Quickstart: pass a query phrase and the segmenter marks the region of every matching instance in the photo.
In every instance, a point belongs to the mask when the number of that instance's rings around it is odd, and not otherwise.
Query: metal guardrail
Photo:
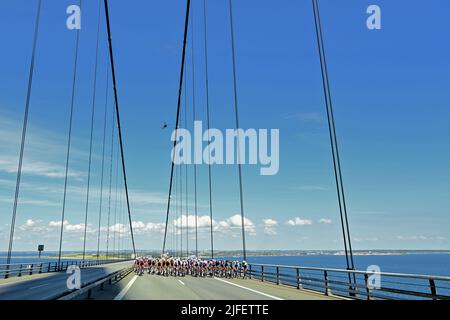
[[[111,260],[83,260],[65,260],[61,261],[58,266],[58,262],[39,262],[29,263],[5,264],[0,264],[0,277],[5,279],[11,277],[20,277],[24,275],[29,275],[45,273],[54,272],[65,271],[68,267],[73,265],[77,266],[81,268],[118,262],[127,261],[129,259]]]
[[[105,282],[112,284],[113,279],[117,282],[125,277],[133,271],[134,267],[129,267],[124,269],[117,271],[101,279],[89,284],[87,284],[81,288],[70,293],[69,294],[65,293],[56,300],[72,300],[81,296],[87,293],[87,299],[92,299],[92,291],[98,287],[100,287],[100,290],[103,290]]]
[[[363,300],[412,300],[416,299],[445,300],[450,300],[450,277],[408,274],[379,272],[376,273],[365,271],[310,267],[281,266],[262,264],[249,264],[247,274],[251,278],[263,281],[294,287],[298,289],[304,289],[322,293],[326,295],[331,295]],[[380,285],[376,287],[372,285],[371,280],[373,276],[380,277]]]

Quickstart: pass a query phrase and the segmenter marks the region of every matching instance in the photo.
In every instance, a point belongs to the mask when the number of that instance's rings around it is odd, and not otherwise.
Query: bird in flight
[[[166,122],[164,122],[162,129],[166,129],[168,126]]]

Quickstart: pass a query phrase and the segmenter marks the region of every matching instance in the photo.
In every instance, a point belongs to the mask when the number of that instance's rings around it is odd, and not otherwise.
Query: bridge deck
[[[274,284],[247,279],[196,278],[191,276],[181,277],[165,277],[145,274],[141,276],[136,276],[133,272],[120,282],[104,291],[95,292],[93,299],[150,300],[330,300],[339,298],[325,295]]]
[[[68,290],[66,283],[69,275],[64,272],[50,272],[52,273],[47,273],[28,276],[16,277],[0,280],[0,300],[42,300],[53,299],[59,295],[63,294]],[[95,281],[127,266],[131,266],[131,262],[120,262],[118,263],[114,263],[89,267],[81,269],[81,280],[82,284],[88,283]]]

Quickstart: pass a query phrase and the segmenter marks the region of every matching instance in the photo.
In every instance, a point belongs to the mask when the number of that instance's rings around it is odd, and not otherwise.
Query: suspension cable
[[[176,123],[175,128],[178,129],[180,117],[181,101],[182,89],[184,77],[184,73],[186,50],[186,42],[188,30],[189,20],[190,4],[191,0],[187,0],[186,9],[185,23],[184,30],[183,49],[182,54],[181,68],[179,85],[178,100],[177,110]],[[167,231],[171,199],[173,178],[174,168],[175,165],[174,160],[175,153],[174,151],[172,158],[171,171],[169,187],[169,191],[167,208],[164,238],[162,252],[164,254],[166,243]],[[173,146],[175,152],[175,150],[177,139],[175,139]]]
[[[177,223],[179,215],[179,208],[178,189],[178,170],[175,170],[175,175],[174,184],[175,194],[174,199],[175,203],[173,224],[174,224],[175,235],[176,251],[176,256],[179,257],[179,250],[178,231],[178,223]]]
[[[120,191],[119,214],[119,228],[118,232],[117,249],[117,256],[120,258],[122,258],[122,249],[121,244],[123,228],[123,221],[124,223],[123,214],[123,180],[121,179]]]
[[[181,227],[180,231],[181,233],[180,237],[181,241],[181,259],[183,256],[183,216],[184,218],[183,211],[184,207],[183,206],[183,167],[180,163],[179,167],[180,171],[180,209],[181,223]]]
[[[80,29],[77,29],[76,33],[76,37],[75,58],[73,72],[72,91],[70,111],[69,128],[67,150],[66,157],[65,176],[63,202],[61,218],[61,224],[59,244],[58,261],[58,270],[60,266],[62,245],[63,238],[64,224],[67,191],[68,175],[69,164],[72,132],[73,117],[74,105],[75,94],[77,73],[78,61],[79,41],[80,35]],[[82,1],[80,0],[79,3],[79,7],[81,8]]]
[[[113,84],[115,102],[115,106],[117,121],[117,125],[120,145],[122,165],[123,176],[126,195],[127,207],[129,221],[130,231],[134,255],[136,256],[136,252],[134,236],[132,222],[130,205],[128,188],[126,170],[124,154],[120,116],[118,99],[116,79],[115,72],[114,59],[112,45],[111,33],[109,13],[108,0],[104,0],[104,3],[106,20],[108,36],[109,50],[110,54],[109,54],[111,65]]]
[[[116,164],[116,199],[114,202],[114,215],[113,236],[113,259],[116,251],[116,245],[117,225],[117,208],[119,208],[119,215],[120,213],[119,190],[119,161],[117,161]],[[117,159],[119,159],[119,148],[117,148]],[[122,182],[120,185],[121,185],[122,188]]]
[[[104,120],[103,135],[102,158],[101,180],[100,195],[100,202],[99,215],[98,226],[97,249],[97,260],[99,259],[100,249],[100,240],[101,230],[102,212],[103,193],[104,175],[105,153],[106,132],[107,116],[108,104],[109,82],[109,64],[107,65],[106,84],[106,90],[105,105]]]
[[[332,102],[331,92],[327,66],[322,26],[320,16],[320,12],[318,0],[312,0],[316,32],[322,75],[322,80],[324,92],[329,131],[331,149],[332,153],[334,171],[337,193],[340,215],[346,259],[347,269],[353,270],[354,266],[353,253],[351,245],[351,240],[349,228],[346,203],[345,199],[343,182],[340,162],[338,145],[335,124]]]
[[[189,197],[188,188],[188,165],[189,164],[185,163],[185,196],[186,228],[186,253],[187,253],[186,257],[190,256],[189,255],[189,225],[188,204],[188,195]],[[187,115],[188,113],[187,84],[187,71],[186,73],[186,81],[184,82],[185,90],[184,89],[185,95],[185,107],[184,111],[185,129],[188,129]]]
[[[119,170],[119,165],[118,167],[119,161],[118,162],[119,156],[119,148],[117,148],[117,152],[116,171],[115,191],[115,205],[114,214],[113,233],[113,251],[112,249],[113,255],[113,259],[114,257],[114,255],[116,247],[116,233],[117,215],[118,195],[118,190]]]
[[[10,234],[7,258],[6,262],[8,266],[7,268],[9,269],[9,264],[11,263],[11,259],[13,243],[14,239],[15,223],[17,213],[18,201],[20,189],[21,178],[25,144],[28,123],[28,119],[31,96],[35,61],[37,43],[38,39],[40,19],[41,9],[41,0],[38,0],[37,7],[35,24],[34,29],[34,35],[32,47],[32,51],[28,82],[27,93],[23,123],[21,143],[18,167],[16,185],[13,209],[12,218],[10,229]]]
[[[98,60],[99,46],[100,23],[101,9],[101,1],[99,1],[98,19],[97,32],[97,37],[95,59],[94,75],[93,92],[92,106],[91,117],[90,140],[89,158],[87,187],[86,198],[85,218],[84,229],[83,254],[83,262],[85,259],[86,246],[87,226],[88,220],[89,202],[91,171],[93,139],[94,123],[95,109],[96,96],[97,78]]]
[[[196,115],[196,110],[195,87],[195,63],[194,40],[194,11],[192,11],[191,26],[191,48],[192,80],[192,102],[193,120],[193,124],[195,127]],[[194,203],[195,225],[195,256],[198,257],[198,219],[197,196],[197,165],[195,160],[193,165],[194,175]]]
[[[242,234],[243,256],[243,260],[246,260],[246,252],[245,229],[245,217],[244,213],[243,192],[242,172],[241,159],[240,149],[239,124],[238,99],[237,89],[236,70],[236,62],[235,47],[234,32],[233,13],[232,4],[232,0],[229,0],[230,31],[231,35],[232,62],[233,70],[233,82],[234,102],[235,118],[235,122],[237,133],[237,148],[238,164],[239,186],[240,202],[241,216]]]
[[[110,224],[111,206],[112,184],[113,167],[114,143],[115,121],[115,113],[113,110],[112,116],[111,137],[110,159],[109,186],[108,212],[107,221],[107,228],[106,249],[106,258],[108,259],[109,254],[109,250],[110,228]]]
[[[209,94],[209,81],[208,58],[208,52],[207,29],[207,19],[206,0],[203,0],[203,5],[204,39],[204,44],[205,66],[205,80],[206,100],[207,122],[208,141],[210,141],[210,117]],[[208,152],[208,177],[209,199],[210,227],[210,239],[211,255],[211,259],[215,258],[214,257],[214,249],[213,226],[213,217],[212,194],[212,183],[211,156]]]

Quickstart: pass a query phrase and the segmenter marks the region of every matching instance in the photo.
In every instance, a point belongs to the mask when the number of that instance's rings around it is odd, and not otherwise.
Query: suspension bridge
[[[78,259],[72,260],[64,255],[67,197],[70,180],[70,163],[73,145],[73,122],[76,111],[76,92],[79,69],[79,53],[81,30],[76,30],[71,78],[72,82],[69,110],[62,205],[60,219],[56,224],[59,228],[58,249],[54,261],[18,263],[13,262],[14,245],[24,158],[26,148],[29,111],[32,107],[33,79],[36,63],[36,52],[44,40],[40,32],[41,12],[49,3],[37,0],[32,49],[19,155],[6,263],[0,266],[0,299],[30,299],[34,300],[57,299],[147,300],[170,299],[188,300],[205,299],[256,300],[264,299],[279,300],[291,299],[306,300],[423,298],[428,299],[444,299],[449,297],[448,289],[450,278],[417,275],[378,273],[388,280],[383,287],[371,287],[371,273],[355,269],[337,135],[336,131],[322,24],[318,0],[312,0],[312,10],[327,119],[328,131],[345,259],[347,269],[331,269],[316,267],[261,265],[249,263],[248,278],[184,277],[169,277],[154,275],[136,275],[133,271],[133,260],[139,256],[135,243],[132,204],[127,177],[127,161],[121,123],[120,85],[117,81],[113,39],[113,19],[110,15],[108,0],[98,1],[98,6],[91,109],[89,121],[90,137],[87,179],[84,208],[83,242]],[[196,165],[176,165],[172,158],[169,174],[169,184],[161,255],[180,257],[199,256],[198,215],[197,189],[199,182]],[[211,128],[210,110],[208,32],[208,9],[206,0],[195,1],[203,8],[203,15],[194,17],[191,8],[193,0],[186,0],[175,124],[173,129],[190,128],[198,117],[199,108],[195,93],[196,71],[193,18],[204,28],[203,49],[203,62],[207,129]],[[233,111],[235,129],[240,129],[238,85],[236,74],[236,52],[234,36],[233,1],[227,0],[232,64]],[[102,127],[99,212],[93,212],[92,180],[94,137],[94,127]],[[241,165],[239,160],[236,166],[242,250],[241,260],[247,260],[244,183]],[[209,164],[207,179],[209,220],[208,253],[205,258],[216,259],[214,243],[213,167]],[[71,266],[81,269],[81,282],[79,288],[69,288],[67,282]],[[96,218],[96,247],[88,247],[88,221]],[[99,92],[98,83],[104,79],[98,68],[101,63],[106,63],[106,92]],[[108,58],[106,62],[99,59],[99,50],[102,40],[107,43]],[[187,56],[190,49],[191,79],[186,78]],[[188,109],[187,96],[189,82],[192,89],[192,108]],[[190,222],[188,211],[189,201],[194,203],[194,220]],[[101,107],[96,100],[99,95],[105,95],[106,103]],[[95,123],[97,113],[102,113],[102,124]],[[242,156],[238,145],[237,160]],[[195,243],[188,243],[194,237]],[[111,91],[114,99],[109,99]]]

